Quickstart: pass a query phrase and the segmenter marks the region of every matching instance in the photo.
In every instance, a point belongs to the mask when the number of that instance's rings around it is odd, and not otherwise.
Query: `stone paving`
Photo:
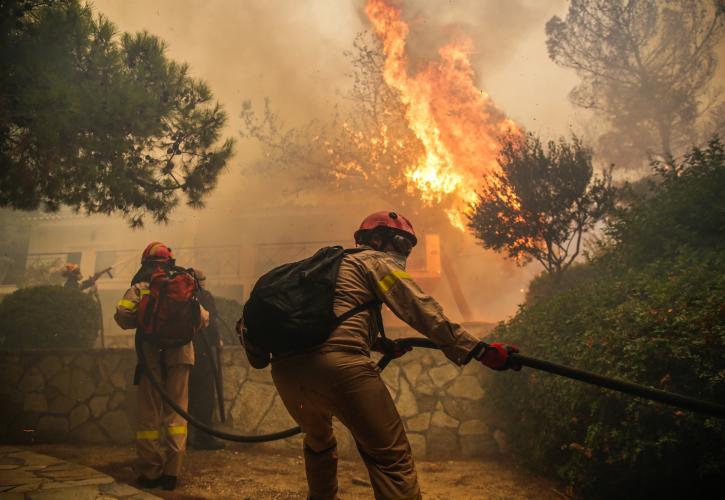
[[[0,446],[0,499],[5,500],[72,500],[95,500],[128,499],[138,500],[157,499],[158,497],[138,490],[128,485],[118,483],[112,478],[93,469],[49,456],[7,446]]]

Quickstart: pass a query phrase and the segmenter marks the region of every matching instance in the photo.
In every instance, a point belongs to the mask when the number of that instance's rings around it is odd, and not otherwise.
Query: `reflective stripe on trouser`
[[[186,447],[187,427],[186,421],[167,405],[163,403],[161,396],[157,393],[145,374],[140,380],[138,387],[138,404],[136,445],[138,457],[137,472],[149,479],[154,479],[163,474],[178,476],[181,468],[182,457]],[[178,405],[185,409],[188,405],[188,381],[190,365],[173,365],[166,367],[165,389]],[[158,353],[147,356],[147,361],[158,380],[162,380],[159,364]]]
[[[332,416],[338,418],[350,431],[368,471],[376,499],[416,499],[421,497],[410,446],[400,417],[389,392],[369,358],[359,354],[340,352],[312,352],[274,360],[272,366],[272,375],[278,391],[288,411],[300,425],[304,433],[304,454],[310,500],[331,500],[337,498],[337,451],[332,425]]]

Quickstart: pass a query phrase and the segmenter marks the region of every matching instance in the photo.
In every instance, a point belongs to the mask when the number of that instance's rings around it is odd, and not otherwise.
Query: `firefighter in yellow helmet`
[[[368,309],[344,320],[322,345],[307,351],[276,354],[271,358],[273,380],[286,408],[304,431],[304,454],[310,500],[331,500],[337,498],[337,455],[332,423],[333,415],[349,429],[367,468],[376,499],[417,499],[421,497],[411,450],[399,413],[370,356],[370,350],[381,350],[374,310]],[[500,344],[485,344],[445,316],[441,307],[433,298],[422,291],[405,270],[406,259],[418,241],[413,228],[405,217],[394,212],[377,212],[365,218],[355,235],[355,242],[366,250],[345,255],[341,261],[334,292],[333,310],[336,316],[376,299],[388,306],[397,316],[436,343],[448,359],[459,366],[475,359],[494,369],[521,368],[510,364],[508,354],[516,348]],[[245,334],[244,341],[250,363],[257,369],[270,363],[270,354],[249,343]],[[405,353],[395,352],[396,357]]]
[[[188,430],[186,421],[164,402],[141,369],[138,365],[134,382],[138,387],[138,398],[136,444],[138,458],[135,468],[139,476],[136,483],[143,488],[161,488],[165,490],[175,490],[185,450]],[[178,347],[161,348],[145,342],[145,363],[175,403],[186,410],[188,406],[189,373],[194,363],[194,351],[190,341]],[[151,276],[160,269],[172,267],[175,262],[170,248],[159,242],[151,242],[143,252],[140,268],[132,280],[131,285],[118,304],[114,318],[123,329],[137,329],[136,335],[141,335],[139,330],[138,309],[143,296],[148,294]],[[208,313],[200,307],[200,327],[207,325]]]

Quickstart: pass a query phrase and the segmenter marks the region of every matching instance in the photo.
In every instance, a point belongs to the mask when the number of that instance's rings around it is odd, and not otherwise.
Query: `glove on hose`
[[[518,346],[498,342],[489,344],[482,343],[481,347],[475,357],[479,361],[486,366],[494,370],[501,371],[512,369],[516,371],[521,370],[521,365],[513,361],[509,354],[519,352]]]

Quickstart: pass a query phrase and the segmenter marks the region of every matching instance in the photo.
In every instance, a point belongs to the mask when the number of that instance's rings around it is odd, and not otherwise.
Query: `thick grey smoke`
[[[408,49],[413,60],[420,63],[435,58],[439,47],[455,38],[466,37],[472,39],[475,45],[475,52],[471,58],[479,71],[483,74],[496,72],[500,67],[506,65],[513,55],[526,40],[528,34],[532,31],[541,31],[543,23],[567,2],[560,0],[511,0],[506,2],[466,0],[454,0],[446,2],[432,2],[421,0],[399,2],[402,8],[403,15],[411,28]]]

